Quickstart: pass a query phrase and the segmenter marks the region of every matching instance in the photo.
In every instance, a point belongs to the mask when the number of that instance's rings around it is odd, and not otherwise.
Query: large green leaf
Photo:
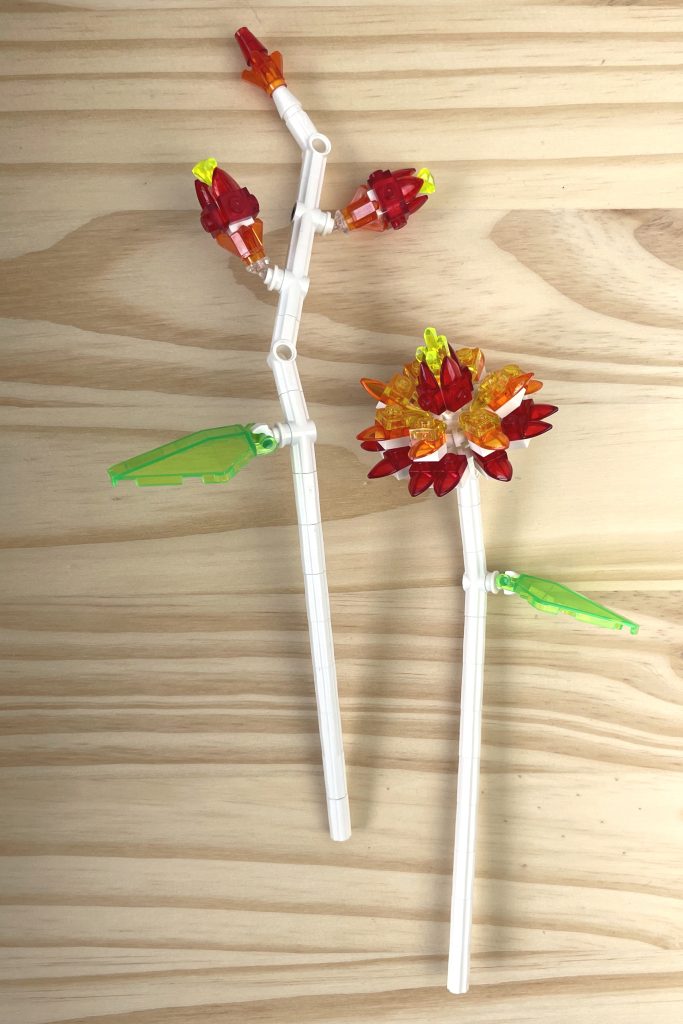
[[[525,574],[499,573],[496,578],[496,584],[500,589],[517,594],[538,610],[552,614],[565,613],[579,620],[604,628],[618,629],[627,628],[633,635],[638,632],[640,626],[630,620],[559,583],[531,575]]]
[[[251,426],[231,425],[198,431],[112,466],[108,472],[114,487],[123,480],[132,480],[139,486],[179,485],[187,478],[199,478],[205,483],[227,482],[256,456],[270,453],[278,447],[277,441],[270,435],[253,433]]]

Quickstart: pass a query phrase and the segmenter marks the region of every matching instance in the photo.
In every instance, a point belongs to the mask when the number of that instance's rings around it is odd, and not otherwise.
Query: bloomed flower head
[[[367,475],[371,478],[386,476],[408,477],[410,494],[417,495],[431,487],[440,497],[458,485],[469,463],[483,474],[500,481],[510,481],[513,470],[507,452],[511,447],[527,446],[530,439],[552,428],[544,419],[557,411],[557,406],[536,403],[529,396],[539,391],[543,384],[514,363],[486,374],[484,355],[480,348],[453,349],[444,336],[429,326],[424,332],[424,344],[417,348],[415,359],[409,362],[386,383],[366,378],[360,382],[377,403],[374,424],[357,435],[363,449],[382,453],[382,458]]]

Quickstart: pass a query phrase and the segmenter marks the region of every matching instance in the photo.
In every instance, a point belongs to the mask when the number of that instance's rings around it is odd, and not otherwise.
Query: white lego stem
[[[277,110],[302,151],[302,164],[297,202],[294,210],[286,269],[271,267],[264,278],[269,289],[279,291],[279,299],[268,362],[273,374],[286,423],[277,428],[280,442],[290,445],[312,659],[330,834],[333,840],[344,841],[351,835],[341,724],[314,447],[316,436],[315,424],[310,420],[296,363],[298,333],[303,305],[308,288],[308,272],[315,233],[325,234],[333,229],[332,215],[320,212],[319,205],[327,158],[331,148],[329,140],[320,134],[287,87],[282,85],[271,94]]]
[[[460,711],[459,755],[447,988],[451,993],[462,994],[468,991],[474,878],[477,812],[479,790],[484,656],[487,588],[494,589],[492,574],[487,574],[479,486],[473,459],[469,458],[466,474],[457,489],[464,564],[463,586],[465,590],[464,630]]]

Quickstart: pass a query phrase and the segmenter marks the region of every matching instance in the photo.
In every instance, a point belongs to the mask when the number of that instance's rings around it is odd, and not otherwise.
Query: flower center
[[[459,427],[458,422],[460,411],[456,412],[446,411],[438,417],[444,424],[446,429],[447,439],[450,438],[455,448],[468,447],[466,437]]]

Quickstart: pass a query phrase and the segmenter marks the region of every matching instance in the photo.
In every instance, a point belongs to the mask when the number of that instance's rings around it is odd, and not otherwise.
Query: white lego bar
[[[493,574],[487,574],[480,502],[479,484],[472,458],[468,458],[468,468],[457,490],[464,563],[463,586],[465,590],[465,600],[457,794],[447,987],[451,993],[462,994],[468,992],[475,858],[477,812],[480,778],[483,681],[487,589],[495,589]]]
[[[333,229],[333,217],[319,208],[327,157],[331,149],[330,141],[318,132],[299,102],[286,86],[280,86],[271,94],[278,112],[302,151],[302,164],[297,202],[294,209],[286,268],[270,267],[264,277],[267,287],[280,293],[268,362],[273,373],[285,422],[274,430],[282,444],[291,444],[291,456],[317,707],[330,834],[333,840],[343,841],[350,837],[351,832],[340,714],[314,446],[316,438],[315,424],[310,420],[296,363],[298,334],[303,305],[309,284],[308,273],[315,234],[327,234]]]

